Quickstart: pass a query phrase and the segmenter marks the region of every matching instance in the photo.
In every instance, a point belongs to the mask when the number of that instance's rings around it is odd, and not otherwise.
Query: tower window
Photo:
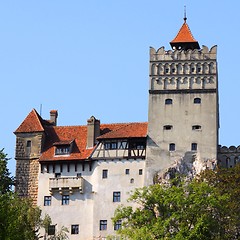
[[[121,192],[113,192],[113,202],[120,202],[121,198]]]
[[[166,99],[165,102],[166,105],[172,104],[172,99]]]
[[[166,125],[162,127],[164,128],[162,129],[166,130],[170,130],[174,127],[171,125]]]
[[[193,125],[192,128],[192,130],[201,130],[201,126],[199,125]]]
[[[27,148],[31,148],[31,144],[32,145],[30,140],[28,140],[26,146]]]
[[[174,143],[170,143],[169,146],[169,151],[175,151],[175,144]]]
[[[71,225],[71,234],[79,234],[79,225]]]
[[[49,235],[55,235],[55,225],[49,225],[48,228],[48,232],[47,230],[48,234]]]
[[[100,231],[105,230],[107,230],[107,220],[100,220]]]
[[[194,98],[194,104],[201,104],[201,98]]]
[[[44,206],[50,206],[51,204],[51,196],[44,196]]]
[[[120,229],[121,228],[122,220],[117,220],[115,224],[114,225],[114,230],[116,231]]]
[[[62,198],[62,205],[69,205],[69,195],[63,195]]]
[[[197,143],[192,143],[191,146],[191,150],[193,151],[197,151]]]
[[[108,171],[109,170],[105,169],[103,170],[102,171],[102,177],[103,179],[108,177]]]
[[[169,73],[169,68],[166,68],[165,71],[165,73]]]
[[[128,175],[130,174],[130,169],[125,169],[125,174]]]

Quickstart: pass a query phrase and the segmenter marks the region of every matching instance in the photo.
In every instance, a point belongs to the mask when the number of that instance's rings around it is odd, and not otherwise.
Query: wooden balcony
[[[66,192],[72,195],[73,191],[80,191],[78,192],[83,193],[83,187],[84,179],[81,177],[61,177],[57,178],[49,178],[49,190],[51,194],[52,194],[57,191],[61,194],[63,194],[63,192]]]

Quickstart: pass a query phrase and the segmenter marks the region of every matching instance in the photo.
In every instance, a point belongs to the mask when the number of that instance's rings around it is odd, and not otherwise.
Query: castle
[[[127,203],[130,192],[137,188],[152,184],[167,176],[170,170],[174,168],[179,171],[186,171],[193,175],[206,168],[212,168],[218,163],[226,167],[231,167],[239,161],[240,149],[233,147],[227,148],[218,145],[219,116],[218,91],[217,46],[213,46],[210,50],[204,45],[201,49],[191,32],[185,18],[184,22],[177,35],[170,43],[172,50],[165,50],[164,46],[156,50],[150,47],[149,80],[149,97],[148,122],[133,123],[103,124],[93,116],[88,119],[86,125],[78,126],[57,126],[58,110],[50,110],[50,120],[43,119],[34,108],[15,131],[16,139],[16,190],[20,196],[32,198],[34,203],[42,208],[42,213],[51,215],[52,223],[48,230],[48,235],[54,235],[63,225],[69,229],[69,239],[104,239],[109,235],[115,235],[117,230],[121,227],[121,220],[114,225],[111,220],[118,205]]]

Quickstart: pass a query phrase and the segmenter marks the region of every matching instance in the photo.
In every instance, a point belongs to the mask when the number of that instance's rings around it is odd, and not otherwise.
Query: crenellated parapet
[[[200,50],[192,50],[190,49],[186,51],[182,50],[176,50],[174,51],[170,50],[166,51],[164,47],[159,48],[157,51],[153,48],[150,48],[150,90],[161,90],[196,89],[217,89],[217,65],[216,60],[217,46],[213,46],[210,50],[205,46]]]
[[[240,144],[238,147],[234,146],[227,147],[225,146],[219,146],[218,149],[218,163],[220,166],[229,168],[233,167],[238,163],[240,163]]]

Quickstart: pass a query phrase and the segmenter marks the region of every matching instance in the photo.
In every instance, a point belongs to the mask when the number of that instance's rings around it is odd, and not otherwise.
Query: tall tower
[[[147,155],[146,160],[146,184],[152,184],[155,173],[165,171],[178,162],[182,162],[192,163],[196,161],[201,164],[197,166],[200,168],[207,162],[216,160],[217,154],[219,120],[218,99],[218,81],[216,56],[217,46],[213,46],[210,50],[205,46],[200,49],[199,44],[194,38],[186,21],[187,19],[185,15],[183,24],[175,38],[170,43],[172,50],[166,51],[163,46],[157,50],[150,48],[150,73],[148,127]]]

